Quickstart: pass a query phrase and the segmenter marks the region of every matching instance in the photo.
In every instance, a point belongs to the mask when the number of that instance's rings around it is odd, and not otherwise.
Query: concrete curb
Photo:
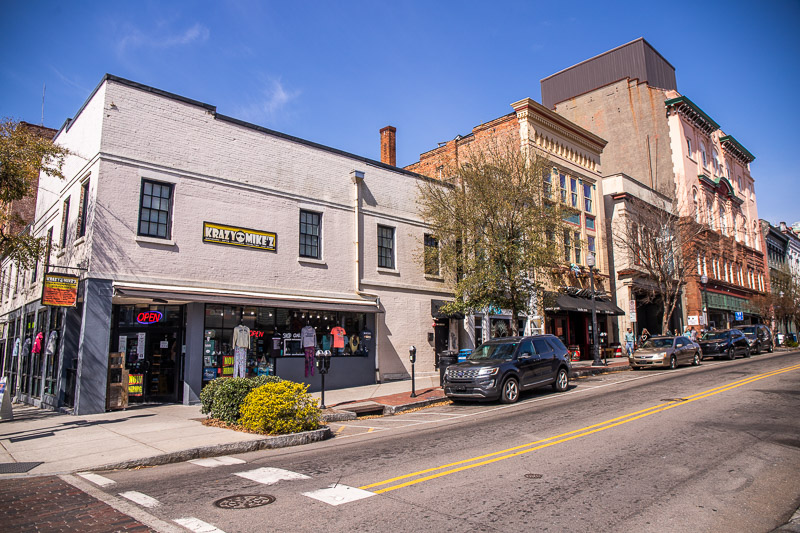
[[[577,369],[573,369],[569,378],[574,378],[608,373],[622,371],[630,370],[630,366],[626,364],[625,365],[590,367],[584,367]]]
[[[437,397],[406,404],[395,406],[386,405],[384,408],[383,415],[391,415],[416,408],[423,407],[444,401],[449,399],[446,397]]]
[[[215,445],[204,446],[132,460],[119,462],[91,468],[85,470],[100,471],[126,469],[149,466],[155,466],[173,463],[183,462],[194,459],[250,452],[265,449],[275,449],[312,443],[332,438],[330,427],[326,426],[317,430],[285,435],[269,436],[254,440]]]
[[[326,422],[336,422],[356,420],[357,418],[357,413],[350,411],[342,410],[338,410],[330,413],[322,413],[322,419]]]

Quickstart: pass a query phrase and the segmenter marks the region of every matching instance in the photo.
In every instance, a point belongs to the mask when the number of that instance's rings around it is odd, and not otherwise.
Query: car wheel
[[[751,357],[751,353],[749,347],[746,347],[745,350],[744,356],[745,358],[749,358]]]
[[[635,371],[637,371],[641,369],[641,367],[636,366],[632,366],[631,369]]]
[[[761,353],[761,347],[760,343],[756,343],[755,355],[757,355]]]
[[[517,379],[513,377],[509,377],[503,384],[501,394],[501,399],[502,403],[513,403],[517,401],[519,397],[519,387]]]
[[[774,344],[772,343],[770,343],[768,351],[768,353],[773,353],[774,349]]]
[[[677,365],[677,359],[675,355],[673,355],[670,360],[669,369],[673,370],[676,369]]]
[[[701,358],[699,354],[699,352],[695,352],[694,359],[693,357],[692,364],[693,366],[697,366],[700,364]]]
[[[727,359],[732,360],[734,360],[736,356],[735,353],[735,351],[733,347],[728,348]]]
[[[553,389],[557,392],[563,392],[567,390],[569,383],[569,376],[567,370],[562,367],[558,372],[555,380],[553,384]]]

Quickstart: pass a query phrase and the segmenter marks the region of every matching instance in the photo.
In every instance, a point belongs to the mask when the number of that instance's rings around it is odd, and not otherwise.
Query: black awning
[[[578,312],[591,313],[592,303],[591,299],[570,296],[562,293],[550,295],[554,300],[551,305],[545,308],[546,311],[573,311]],[[620,308],[610,301],[595,300],[595,309],[598,314],[613,315],[623,315],[624,313]]]
[[[612,302],[608,301],[597,301],[597,312],[601,312],[602,307],[602,313],[609,315],[620,316],[625,314],[624,311]]]
[[[464,314],[459,312],[448,315],[439,311],[441,307],[450,302],[442,300],[431,300],[431,316],[435,319],[461,319],[465,318]]]

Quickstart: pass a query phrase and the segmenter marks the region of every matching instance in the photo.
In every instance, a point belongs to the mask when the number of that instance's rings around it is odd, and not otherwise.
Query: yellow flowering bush
[[[321,413],[316,401],[306,392],[309,386],[289,381],[281,381],[276,383],[270,383],[257,387],[248,394],[241,405],[239,423],[246,430],[269,434],[286,434],[319,429]]]

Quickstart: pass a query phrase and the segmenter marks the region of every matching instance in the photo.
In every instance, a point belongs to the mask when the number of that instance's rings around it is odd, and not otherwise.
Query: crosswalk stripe
[[[200,466],[211,468],[221,466],[246,463],[246,461],[237,458],[226,456],[222,456],[220,457],[196,459],[190,460],[187,462]]]
[[[301,474],[278,468],[264,467],[254,470],[236,473],[235,475],[241,477],[267,485],[271,485],[283,480],[310,479],[307,475]]]
[[[160,502],[154,498],[139,492],[133,491],[128,491],[126,492],[119,493],[119,495],[144,507],[151,508],[155,507],[160,505]]]
[[[83,472],[81,473],[77,473],[77,475],[99,486],[107,486],[112,485],[116,483],[115,481],[110,479],[93,473],[87,472]]]
[[[339,484],[335,484],[325,488],[314,491],[301,493],[306,496],[321,501],[330,505],[336,506],[370,497],[375,495],[375,493],[361,489]]]
[[[212,525],[193,517],[186,517],[173,520],[173,521],[195,533],[225,533],[224,531]]]

